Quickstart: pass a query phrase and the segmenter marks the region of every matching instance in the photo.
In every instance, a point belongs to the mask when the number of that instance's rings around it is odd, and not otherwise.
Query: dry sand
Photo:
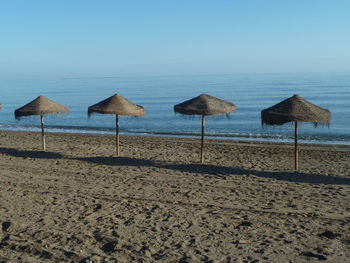
[[[205,165],[198,164],[199,140],[189,139],[149,137],[121,137],[123,158],[113,157],[114,145],[114,136],[70,134],[47,134],[47,152],[40,152],[40,133],[5,132],[0,131],[0,262],[266,262],[350,262],[350,147],[322,146],[300,146],[300,173],[289,172],[293,166],[293,147],[289,144],[271,144],[208,140],[205,146],[208,151]]]

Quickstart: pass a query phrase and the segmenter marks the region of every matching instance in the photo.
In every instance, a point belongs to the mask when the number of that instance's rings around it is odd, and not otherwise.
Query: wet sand
[[[114,157],[114,137],[105,135],[59,134],[47,134],[47,151],[42,153],[40,133],[8,132],[0,131],[0,262],[319,262],[349,262],[350,254],[350,147],[344,146],[301,145],[300,150],[300,173],[293,173],[293,144],[256,143],[212,140],[206,140],[206,165],[199,164],[199,140],[191,139],[121,136],[122,157]]]

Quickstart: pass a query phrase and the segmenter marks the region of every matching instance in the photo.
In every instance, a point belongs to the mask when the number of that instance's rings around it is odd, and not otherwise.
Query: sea
[[[40,131],[40,121],[39,116],[24,117],[17,121],[14,116],[14,110],[26,104],[41,95],[69,107],[71,112],[61,115],[46,115],[45,120],[46,132],[79,133],[113,134],[115,130],[115,119],[114,115],[94,114],[89,118],[87,114],[88,107],[114,94],[118,93],[134,103],[145,107],[146,115],[141,117],[119,117],[121,134],[130,135],[181,137],[195,137],[200,136],[201,128],[201,118],[194,116],[189,117],[174,113],[173,106],[184,101],[204,93],[232,102],[238,107],[230,116],[219,115],[206,118],[205,134],[209,138],[231,140],[285,142],[293,142],[294,128],[293,123],[289,123],[279,126],[261,126],[261,110],[274,105],[283,100],[297,94],[314,104],[330,110],[332,118],[329,126],[320,125],[316,127],[311,123],[302,123],[299,127],[299,140],[303,143],[332,144],[350,145],[350,73],[297,73],[295,74],[252,74],[179,76],[107,77],[37,79],[23,80],[0,80],[0,102],[2,106],[0,113],[0,130],[23,131]]]

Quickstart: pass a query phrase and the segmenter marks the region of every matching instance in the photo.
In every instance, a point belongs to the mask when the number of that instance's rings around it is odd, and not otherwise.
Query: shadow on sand
[[[12,148],[4,148],[0,147],[0,153],[8,155],[15,157],[31,158],[35,158],[50,159],[63,158],[63,155],[59,154],[59,153],[44,151],[38,151],[20,150]]]
[[[205,164],[171,164],[157,163],[151,160],[126,157],[115,157],[112,156],[108,157],[90,157],[74,158],[74,160],[78,160],[100,164],[118,166],[137,166],[152,167],[162,169],[175,170],[183,172],[205,174],[215,176],[229,176],[250,175],[284,181],[299,183],[327,184],[350,185],[350,178],[348,178],[330,175],[317,174],[300,172],[276,171],[262,171],[252,170],[235,167],[220,166]]]
[[[275,179],[276,180],[288,181],[298,183],[326,184],[331,184],[350,185],[350,178],[348,178],[330,175],[316,174],[299,172],[275,171],[263,171],[251,170],[240,168],[234,167],[220,166],[201,164],[171,164],[159,166],[162,168],[181,171],[183,172],[198,173],[218,176],[241,175],[251,175],[259,177]]]
[[[67,158],[71,160],[76,160],[98,164],[118,166],[139,166],[150,167],[173,170],[190,173],[198,173],[221,177],[224,176],[250,175],[284,181],[299,183],[325,184],[344,185],[350,185],[350,178],[347,178],[333,175],[313,174],[313,173],[278,171],[262,171],[252,170],[235,167],[221,166],[205,164],[171,164],[157,163],[151,160],[126,157],[109,156],[109,157],[99,156],[95,157]],[[53,152],[41,151],[37,151],[19,150],[11,148],[0,148],[0,153],[16,157],[21,157],[49,159],[64,159],[65,157],[61,154]]]
[[[82,161],[105,165],[124,166],[156,166],[156,164],[154,161],[143,159],[125,157],[121,157],[113,156],[105,157],[99,156],[97,157],[89,157],[73,158],[71,159]]]

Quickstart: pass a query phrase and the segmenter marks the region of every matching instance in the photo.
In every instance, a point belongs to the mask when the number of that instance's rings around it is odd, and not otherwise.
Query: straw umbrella
[[[109,114],[116,114],[116,153],[118,157],[120,155],[119,142],[119,115],[139,117],[145,114],[144,107],[134,104],[125,98],[118,94],[116,94],[98,103],[93,105],[88,108],[88,112],[89,118],[92,113]]]
[[[269,108],[265,109],[261,111],[262,124],[273,125],[281,125],[290,122],[294,121],[295,148],[294,152],[295,162],[294,167],[296,172],[298,169],[298,122],[313,122],[316,127],[319,124],[324,124],[329,125],[331,117],[330,111],[317,106],[307,101],[298,95],[295,95]]]
[[[174,111],[186,115],[201,115],[202,120],[201,139],[201,149],[200,162],[203,163],[204,161],[203,149],[204,145],[204,138],[205,116],[221,114],[228,114],[232,112],[236,109],[235,105],[231,103],[217,98],[206,94],[202,94],[198,96],[189,100],[183,102],[174,106]]]
[[[46,150],[45,136],[44,131],[44,115],[49,114],[55,114],[67,112],[69,111],[69,108],[60,104],[57,103],[43,96],[39,96],[34,100],[32,101],[20,108],[16,110],[15,111],[15,119],[19,119],[24,116],[36,115],[40,115],[41,124],[42,136],[42,150]]]

